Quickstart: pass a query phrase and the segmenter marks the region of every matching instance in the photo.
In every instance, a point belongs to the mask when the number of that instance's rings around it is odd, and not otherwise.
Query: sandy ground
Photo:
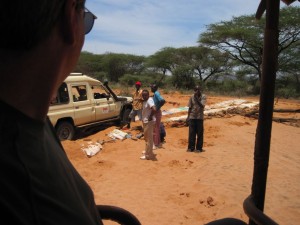
[[[105,204],[118,206],[126,209],[133,213],[144,225],[185,225],[204,224],[210,221],[226,217],[233,217],[248,222],[248,218],[243,211],[243,201],[251,192],[253,168],[253,157],[257,119],[234,114],[226,114],[222,116],[206,117],[205,121],[204,148],[205,152],[199,154],[186,152],[188,127],[177,124],[167,122],[169,117],[174,115],[163,116],[167,134],[163,147],[154,151],[157,161],[144,161],[139,159],[144,148],[144,139],[135,140],[129,139],[111,141],[108,134],[118,127],[114,126],[103,127],[100,131],[73,141],[64,141],[63,144],[69,157],[76,168],[93,189],[97,204]],[[273,122],[269,168],[265,205],[265,213],[280,224],[291,225],[298,224],[300,220],[300,128],[286,124]],[[166,110],[176,107],[186,106],[189,96],[177,94],[166,94],[162,93],[167,102],[162,109]],[[102,146],[102,150],[92,157],[87,157],[81,148],[89,142],[106,141]],[[275,108],[300,109],[300,101],[280,100],[275,102]],[[216,97],[208,96],[207,106],[230,99],[229,97]],[[128,131],[133,137],[140,132],[134,129],[141,125],[140,120],[132,124],[132,130]],[[280,117],[299,118],[299,113],[277,114]],[[106,220],[104,224],[116,224]],[[251,98],[251,102],[259,99]]]

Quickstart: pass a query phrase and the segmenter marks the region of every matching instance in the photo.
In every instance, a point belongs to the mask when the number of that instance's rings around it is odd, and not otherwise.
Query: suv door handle
[[[100,105],[100,102],[95,100],[94,99],[93,104],[97,106]]]

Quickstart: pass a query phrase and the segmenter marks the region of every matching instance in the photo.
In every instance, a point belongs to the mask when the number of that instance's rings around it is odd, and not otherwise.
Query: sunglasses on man
[[[86,8],[85,7],[84,14],[84,24],[85,34],[88,34],[92,29],[94,24],[94,20],[98,18],[91,12]]]

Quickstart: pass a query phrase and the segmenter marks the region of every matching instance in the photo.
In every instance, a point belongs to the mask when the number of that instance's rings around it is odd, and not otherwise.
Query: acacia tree
[[[172,76],[172,82],[174,86],[179,87],[186,87],[190,86],[190,83],[196,81],[204,82],[212,76],[223,72],[227,69],[229,57],[224,53],[222,53],[218,50],[209,48],[202,46],[192,46],[194,47],[170,48],[171,47],[164,48],[148,58],[147,67],[157,72],[161,72],[163,74],[162,79],[168,71]],[[183,85],[178,84],[183,81]]]
[[[198,41],[199,43],[224,52],[227,52],[231,59],[239,61],[239,62],[255,69],[260,79],[261,75],[262,53],[263,45],[264,29],[265,19],[255,20],[254,14],[249,16],[234,17],[231,21],[223,21],[219,23],[209,25],[207,31],[201,34]],[[286,49],[291,48],[300,40],[300,32],[299,28],[300,22],[300,7],[286,7],[281,9],[280,13],[279,32],[279,36],[278,55],[282,54]]]
[[[190,47],[180,48],[176,50],[177,54],[176,53],[177,61],[176,59],[178,65],[188,65],[191,70],[192,74],[196,77],[202,82],[204,82],[212,76],[218,74],[222,73],[226,71],[230,68],[229,59],[226,53],[222,53],[218,50],[209,48],[203,46],[195,47]]]
[[[110,80],[116,82],[118,82],[119,78],[126,74],[138,74],[142,72],[144,68],[145,58],[144,56],[138,56],[127,54],[122,54],[108,53],[103,55],[101,62],[99,62],[102,66],[103,70],[107,73]]]
[[[142,73],[145,68],[145,64],[146,58],[145,56],[139,56],[128,54],[124,57],[126,57],[126,62],[125,67],[126,73],[133,74],[138,74]]]
[[[147,67],[157,72],[161,72],[165,76],[168,72],[172,74],[173,71],[176,67],[175,58],[176,52],[176,48],[169,47],[165,47],[160,50],[153,55],[149,56],[147,60]]]
[[[296,47],[290,48],[288,49],[281,54],[279,60],[280,61],[282,62],[280,67],[279,68],[279,74],[281,78],[285,73],[286,75],[286,80],[290,80],[293,85],[291,86],[295,86],[295,90],[299,95],[300,91],[300,42],[299,40],[295,46]]]
[[[81,53],[79,59],[75,68],[74,72],[80,72],[93,76],[98,72],[103,70],[103,69],[100,63],[102,59],[102,55],[98,55],[84,51],[82,52]]]
[[[171,78],[171,82],[174,87],[177,88],[184,88],[189,89],[195,86],[195,80],[193,76],[193,70],[191,66],[189,65],[182,65],[180,66],[179,66],[175,69]]]

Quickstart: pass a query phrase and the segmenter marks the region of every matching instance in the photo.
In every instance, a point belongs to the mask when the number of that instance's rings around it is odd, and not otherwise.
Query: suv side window
[[[83,101],[87,100],[87,89],[86,85],[78,85],[76,86],[72,86],[72,92],[73,100],[74,102]]]
[[[99,85],[95,85],[91,87],[94,99],[109,98],[110,96],[110,94],[101,86]]]
[[[69,103],[69,98],[68,89],[66,83],[62,83],[62,84],[59,88],[55,97],[52,99],[50,104],[52,105],[65,104]]]

